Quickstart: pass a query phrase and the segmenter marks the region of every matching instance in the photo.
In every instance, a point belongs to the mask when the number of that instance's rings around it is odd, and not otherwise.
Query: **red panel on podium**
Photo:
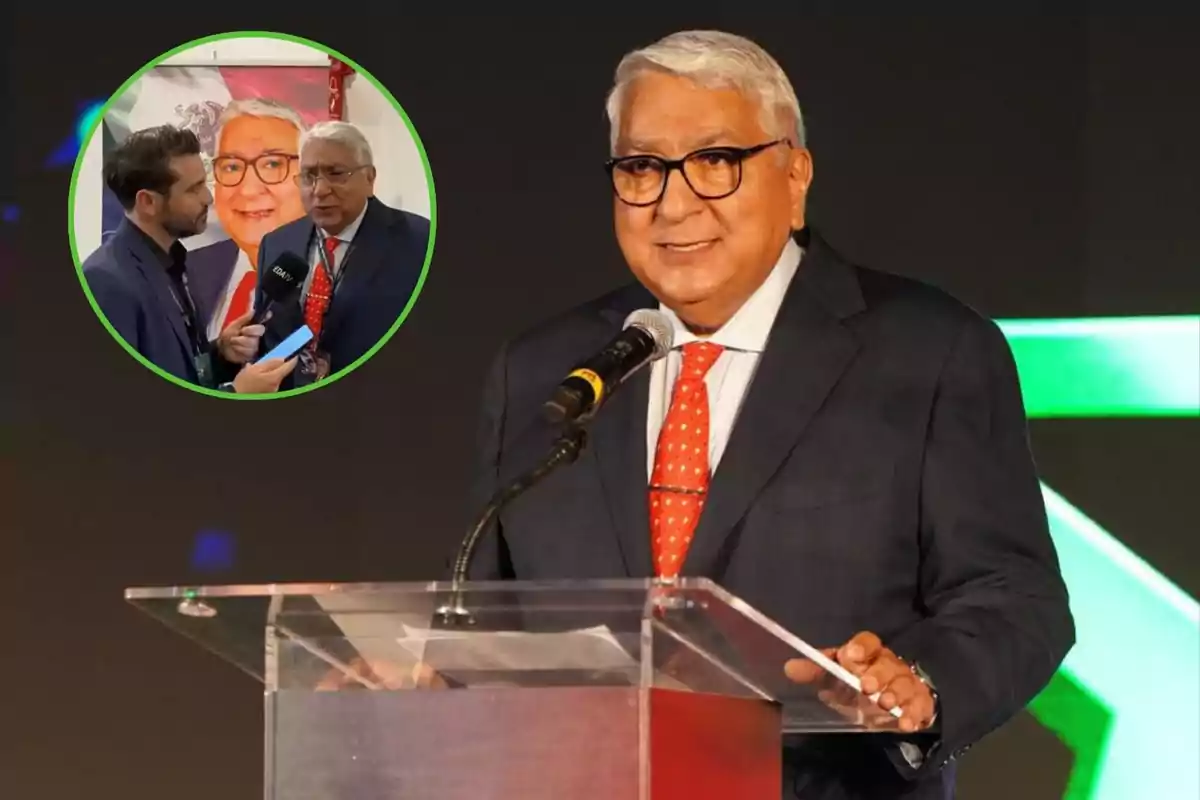
[[[781,711],[779,705],[765,701],[652,688],[650,692],[650,800],[777,800],[781,790]]]

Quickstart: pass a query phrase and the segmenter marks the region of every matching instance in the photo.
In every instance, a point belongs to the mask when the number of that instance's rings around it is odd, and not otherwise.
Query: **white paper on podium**
[[[514,672],[536,670],[574,670],[607,671],[626,670],[637,667],[638,663],[606,625],[554,633],[514,631],[462,631],[421,628],[402,624],[402,636],[396,640],[414,661],[423,662],[440,671],[495,671]]]
[[[638,658],[626,650],[608,626],[598,626],[553,633],[517,631],[471,631],[429,628],[429,622],[435,614],[433,607],[423,608],[417,603],[410,603],[407,611],[396,611],[395,599],[368,595],[334,594],[315,598],[319,606],[340,629],[346,642],[369,664],[385,664],[404,672],[423,664],[438,671],[459,672],[585,671],[600,672],[635,671],[639,666]],[[656,672],[655,685],[686,689],[679,681],[661,672]],[[326,656],[313,652],[333,665],[341,666]]]
[[[637,660],[622,647],[618,639],[606,625],[552,633],[516,631],[467,631],[427,627],[433,610],[417,607],[405,612],[395,611],[390,599],[361,595],[332,595],[317,598],[317,602],[341,630],[347,642],[366,660],[387,662],[399,667],[410,667],[432,660],[428,665],[436,669],[482,671],[568,670],[624,670],[637,666]],[[427,650],[430,643],[437,643],[436,651]]]
[[[346,642],[366,661],[373,664],[386,663],[398,668],[410,669],[417,666],[419,660],[409,650],[396,644],[397,635],[411,624],[421,625],[429,623],[430,612],[418,606],[406,611],[395,611],[397,604],[394,597],[366,594],[331,594],[313,598],[331,620],[339,627]]]

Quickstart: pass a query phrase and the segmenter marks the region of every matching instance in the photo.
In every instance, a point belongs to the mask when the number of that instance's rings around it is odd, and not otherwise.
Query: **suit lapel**
[[[631,577],[649,577],[652,573],[652,558],[649,540],[649,520],[646,483],[646,413],[649,391],[649,368],[642,370],[627,382],[593,423],[592,436],[595,455],[605,495],[627,573]]]
[[[857,352],[858,342],[840,320],[862,308],[862,299],[854,273],[814,234],[802,263],[789,288],[730,437],[709,488],[708,497],[681,572],[685,575],[712,575],[718,566],[730,534],[794,447]]]
[[[647,500],[647,475],[646,418],[649,394],[650,368],[646,366],[632,377],[614,394],[591,424],[589,440],[615,533],[628,577],[649,577],[652,573]],[[602,312],[609,329],[608,337],[615,336],[621,329],[627,314],[639,308],[658,308],[658,301],[639,284],[619,299],[618,303]]]
[[[350,315],[350,309],[354,308],[357,296],[369,290],[372,281],[384,262],[388,247],[391,220],[382,205],[373,197],[368,200],[368,208],[353,241],[341,269],[344,275],[331,303],[324,324],[324,336],[332,336]]]
[[[189,286],[203,325],[207,327],[220,308],[224,292],[241,255],[237,245],[231,240],[227,239],[205,247],[188,252],[188,266]]]
[[[177,300],[171,290],[170,281],[159,258],[146,242],[142,239],[143,234],[134,229],[131,222],[125,221],[119,234],[121,243],[127,250],[143,278],[150,286],[156,297],[158,310],[167,320],[189,362],[191,363],[192,345],[188,337],[184,319]]]

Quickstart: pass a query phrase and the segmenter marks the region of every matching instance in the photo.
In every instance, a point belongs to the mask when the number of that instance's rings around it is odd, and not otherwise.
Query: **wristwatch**
[[[220,384],[217,388],[221,391],[232,393],[236,393],[236,389],[234,384],[231,380]]]
[[[928,688],[932,697],[934,704],[934,709],[928,727],[932,727],[939,715],[940,707],[940,702],[938,693],[931,677],[925,671],[918,662],[913,661],[910,665],[910,670],[915,677],[924,685]]]

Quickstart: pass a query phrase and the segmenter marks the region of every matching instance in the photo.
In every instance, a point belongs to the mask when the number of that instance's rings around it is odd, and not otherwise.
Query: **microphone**
[[[668,318],[660,310],[640,309],[632,313],[626,318],[622,332],[612,339],[602,350],[575,369],[563,380],[543,407],[544,414],[551,423],[568,424],[591,418],[626,379],[645,365],[666,355],[672,347],[674,330]]]
[[[568,375],[543,408],[553,422],[565,423],[564,429],[547,456],[532,468],[496,491],[476,523],[462,541],[453,568],[450,600],[436,611],[444,624],[458,626],[473,624],[473,618],[463,601],[462,586],[466,581],[471,561],[480,539],[503,508],[561,466],[575,462],[586,447],[586,432],[582,424],[596,414],[606,399],[627,379],[646,364],[661,358],[672,348],[674,331],[669,320],[662,312],[643,308],[627,316],[623,331],[595,356]]]
[[[249,324],[261,324],[274,306],[288,300],[300,290],[310,270],[310,265],[306,260],[293,253],[284,251],[261,277],[259,289],[262,293],[264,300],[262,307],[256,310]]]

